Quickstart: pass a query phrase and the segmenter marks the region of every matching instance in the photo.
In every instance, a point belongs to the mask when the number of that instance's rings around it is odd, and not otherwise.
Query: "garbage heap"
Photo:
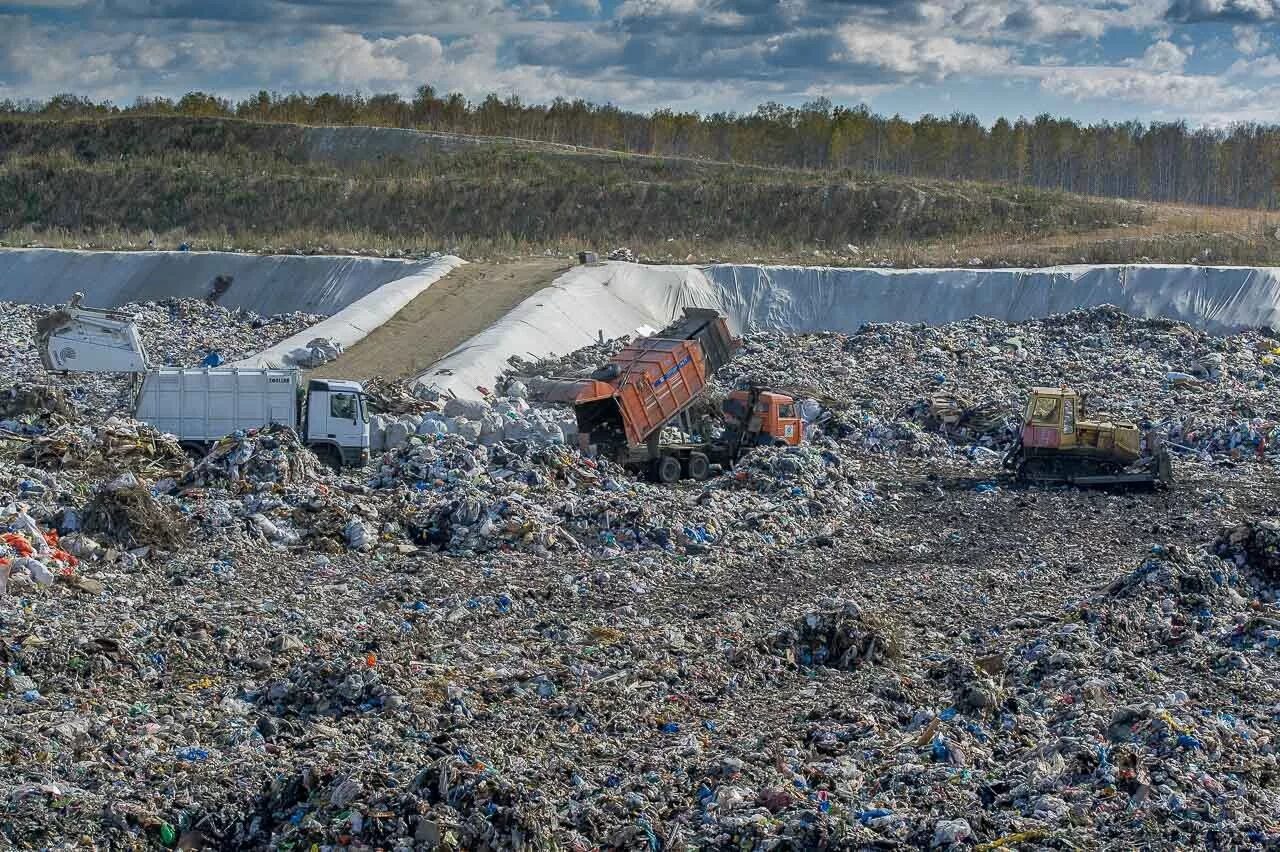
[[[1030,387],[1066,384],[1086,395],[1087,414],[1108,414],[1158,431],[1181,458],[1209,463],[1277,460],[1280,456],[1280,397],[1274,391],[1280,381],[1280,344],[1267,332],[1249,331],[1220,338],[1173,321],[1138,319],[1106,306],[1017,323],[977,317],[940,326],[868,324],[855,334],[788,335],[774,332],[747,333],[743,352],[715,377],[720,394],[753,383],[840,403],[830,432],[874,451],[934,456],[979,446],[1000,454],[1008,448]],[[959,410],[947,411],[948,398]]]
[[[66,395],[61,389],[45,385],[23,382],[0,389],[0,430],[18,436],[41,435],[60,428],[75,420],[75,412]]]
[[[1275,591],[1269,587],[1280,584],[1280,524],[1264,521],[1258,521],[1239,525],[1222,533],[1215,544],[1215,552],[1220,556],[1231,561],[1240,568],[1248,571],[1255,580],[1260,582],[1258,592],[1275,601]]]
[[[622,336],[599,342],[563,355],[534,360],[526,359],[520,356],[513,356],[508,359],[509,368],[497,385],[510,395],[511,384],[517,382],[529,388],[531,397],[537,399],[538,379],[547,377],[578,378],[587,377],[620,352],[631,340],[631,336]]]
[[[321,464],[314,454],[303,445],[296,431],[287,425],[271,424],[262,428],[236,432],[218,441],[182,479],[180,485],[202,487],[217,483],[288,484],[313,481],[319,477]]]
[[[56,529],[43,528],[28,514],[27,507],[21,504],[0,505],[0,527],[7,531],[0,533],[0,598],[7,594],[11,577],[24,574],[33,583],[43,586],[51,585],[57,577],[71,574],[78,564],[77,556],[63,549]]]
[[[712,480],[660,488],[557,443],[414,430],[363,470],[328,471],[288,432],[254,430],[226,441],[197,475],[138,455],[125,470],[21,461],[31,435],[0,435],[0,526],[8,587],[0,600],[0,750],[11,758],[0,772],[0,845],[52,848],[91,842],[109,848],[545,848],[728,849],[1277,848],[1275,734],[1280,678],[1275,597],[1277,471],[1250,447],[1186,443],[1175,488],[1149,493],[1018,487],[988,469],[1002,439],[964,411],[1018,405],[1026,384],[1067,379],[1159,418],[1188,412],[1197,425],[1266,418],[1273,401],[1255,385],[1273,375],[1262,335],[1214,340],[1099,312],[1016,326],[978,319],[937,329],[879,327],[851,336],[759,338],[736,369],[791,388],[831,415],[803,447],[759,449]],[[444,420],[448,401],[395,391],[396,414]],[[83,409],[75,426],[97,429],[106,418]],[[156,511],[181,534],[152,525]]]
[[[182,449],[174,438],[146,424],[126,418],[111,417],[96,428],[88,425],[67,425],[27,439],[17,454],[18,460],[30,466],[53,470],[79,469],[105,475],[123,471],[137,471],[173,475],[187,467],[188,462]]]
[[[82,529],[87,533],[120,545],[127,549],[156,547],[170,552],[180,546],[187,537],[185,518],[160,503],[150,487],[131,472],[126,472],[99,487],[83,510]]]
[[[490,446],[501,441],[521,442],[540,446],[571,443],[576,439],[577,429],[576,420],[567,408],[534,408],[519,395],[476,400],[450,399],[431,406],[431,410],[393,415],[378,414],[371,418],[371,452],[400,450],[412,436],[456,435],[471,443]],[[523,393],[523,387],[517,386],[513,391]]]
[[[611,461],[587,458],[564,446],[505,441],[489,446],[469,442],[457,435],[414,437],[402,450],[384,455],[376,476],[367,483],[387,504],[389,491],[402,527],[415,544],[456,554],[515,549],[546,555],[559,549],[613,557],[629,551],[656,550],[695,554],[719,547],[744,549],[789,543],[829,534],[844,521],[842,516],[876,502],[875,484],[842,471],[839,451],[833,443],[791,448],[762,448],[749,455],[738,468],[695,489],[671,489],[639,481]]]

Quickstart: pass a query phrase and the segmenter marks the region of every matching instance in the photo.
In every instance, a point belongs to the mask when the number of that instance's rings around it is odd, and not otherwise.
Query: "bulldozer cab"
[[[1039,387],[1033,388],[1024,415],[1022,442],[1024,447],[1047,449],[1063,449],[1076,446],[1078,434],[1077,423],[1080,413],[1080,399],[1076,392],[1066,388],[1050,388]]]
[[[752,443],[799,445],[803,439],[803,422],[799,416],[794,399],[788,395],[753,389],[733,391],[724,404],[724,414],[729,423],[742,429]]]

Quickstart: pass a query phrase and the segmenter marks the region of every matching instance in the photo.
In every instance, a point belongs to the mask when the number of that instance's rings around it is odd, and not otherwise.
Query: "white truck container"
[[[304,394],[300,388],[301,374],[298,370],[266,369],[150,367],[134,317],[125,313],[82,306],[83,294],[78,293],[67,305],[59,306],[37,322],[37,344],[44,367],[53,372],[116,372],[142,375],[142,385],[136,399],[135,417],[171,434],[192,451],[203,452],[225,435],[278,423],[297,429],[303,441],[328,463],[356,465],[368,462],[370,441],[368,408],[361,384],[343,380],[309,380]]]
[[[310,380],[304,396],[300,391],[300,374],[298,370],[215,368],[200,369],[154,368],[145,372],[137,403],[135,417],[177,437],[183,445],[201,453],[224,435],[277,423],[297,428],[303,441],[329,464],[361,465],[369,459],[369,436],[367,404],[361,385],[352,381]]]

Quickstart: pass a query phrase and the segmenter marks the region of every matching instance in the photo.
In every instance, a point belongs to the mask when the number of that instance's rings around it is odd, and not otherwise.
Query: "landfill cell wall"
[[[795,333],[826,331],[852,333],[868,322],[946,323],[977,315],[1017,321],[1110,303],[1135,316],[1173,318],[1218,335],[1250,327],[1280,328],[1280,269],[1239,267],[1149,266],[1077,266],[1036,269],[938,269],[900,270],[736,265],[692,266],[650,266],[611,262],[575,268],[516,307],[504,318],[454,350],[420,377],[420,381],[462,395],[474,395],[475,386],[490,386],[512,355],[527,358],[566,354],[598,339],[635,333],[642,325],[661,329],[687,306],[713,307],[725,313],[735,331],[777,330]]]
[[[133,252],[100,252],[45,249],[0,249],[0,301],[41,304],[65,303],[77,291],[85,292],[85,304],[94,307],[115,307],[131,302],[173,298],[203,298],[209,294],[217,276],[230,276],[234,282],[218,303],[229,308],[240,308],[267,315],[297,311],[332,315],[386,284],[432,268],[438,261],[416,261],[340,256],[253,255],[236,253],[159,251]]]
[[[325,315],[328,319],[244,362],[238,366],[283,366],[283,356],[314,337],[328,337],[348,348],[374,330],[463,260],[450,256],[417,261],[341,256],[272,256],[211,252],[97,252],[44,249],[0,250],[0,301],[41,304],[65,303],[77,292],[84,292],[87,306],[109,308],[129,303],[174,298],[205,298],[219,276],[231,278],[231,286],[217,299],[222,306],[269,315],[299,311]]]

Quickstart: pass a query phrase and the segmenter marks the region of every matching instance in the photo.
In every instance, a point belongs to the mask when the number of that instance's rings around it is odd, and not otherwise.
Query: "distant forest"
[[[315,125],[373,125],[525,139],[651,155],[700,158],[776,167],[1001,182],[1093,195],[1196,204],[1273,209],[1280,205],[1280,126],[1245,123],[1222,129],[1189,127],[1185,122],[1083,124],[1045,114],[1032,119],[998,120],[988,129],[974,115],[923,116],[914,121],[874,114],[864,107],[845,108],[821,98],[797,108],[768,102],[750,114],[658,111],[647,114],[576,100],[557,99],[549,104],[526,104],[517,97],[490,96],[476,103],[457,93],[442,95],[424,84],[410,101],[396,94],[282,94],[263,91],[238,103],[196,91],[176,100],[143,97],[124,107],[67,94],[42,102],[0,100],[0,113],[38,118],[67,118],[118,115],[177,115],[221,117]]]

